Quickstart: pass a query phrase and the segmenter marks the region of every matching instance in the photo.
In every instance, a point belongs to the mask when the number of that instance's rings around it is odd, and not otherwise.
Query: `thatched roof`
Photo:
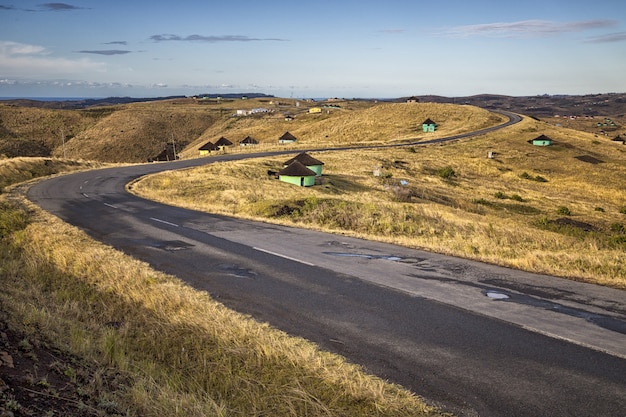
[[[204,150],[209,151],[216,150],[220,149],[216,145],[209,141],[199,148],[199,150]]]
[[[301,163],[306,166],[320,165],[324,165],[324,163],[314,158],[305,152],[303,152],[292,158],[287,161],[283,163],[285,164],[283,165],[287,166],[291,164],[292,162],[297,161]]]
[[[290,165],[278,172],[278,175],[287,176],[316,176],[316,172],[312,171],[300,162],[296,160],[291,163]]]
[[[214,144],[217,146],[230,146],[234,144],[231,141],[224,137],[222,137]]]
[[[239,144],[258,144],[259,142],[255,139],[250,136],[248,136],[239,142],[241,143]]]
[[[297,140],[296,137],[289,132],[285,132],[279,139],[279,141],[295,141]]]

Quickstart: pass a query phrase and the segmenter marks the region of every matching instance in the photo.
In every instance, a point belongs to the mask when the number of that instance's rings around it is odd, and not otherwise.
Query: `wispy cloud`
[[[106,45],[126,45],[129,43],[126,41],[113,41],[104,43]]]
[[[619,23],[615,20],[603,19],[569,22],[558,22],[542,20],[529,20],[513,22],[495,23],[459,26],[444,30],[443,33],[449,36],[458,37],[473,37],[477,36],[488,37],[515,38],[544,37],[558,35],[563,33],[578,32],[595,29],[602,29],[616,26]]]
[[[81,51],[76,51],[77,53],[88,54],[94,54],[110,56],[115,55],[122,55],[127,54],[132,52],[133,51],[123,50],[79,50]]]
[[[37,6],[43,11],[66,11],[79,10],[84,9],[84,8],[64,3],[44,3]]]
[[[379,33],[394,34],[401,34],[406,32],[406,30],[404,29],[381,29],[383,30],[378,30]]]
[[[42,4],[38,4],[36,9],[22,8],[16,7],[12,5],[0,5],[0,11],[4,10],[7,11],[15,11],[38,12],[59,12],[79,10],[86,10],[86,8],[73,5],[65,3],[46,3]]]
[[[12,74],[22,76],[36,76],[42,74],[50,75],[59,74],[76,74],[86,71],[99,71],[104,69],[103,64],[85,59],[76,60],[56,57],[51,56],[50,52],[43,47],[38,45],[25,44],[8,41],[0,41],[0,73],[8,75]]]
[[[588,38],[585,42],[588,43],[608,43],[626,41],[626,32],[620,32]]]
[[[160,34],[158,35],[153,35],[149,38],[155,42],[178,41],[205,42],[213,43],[220,42],[244,42],[267,41],[286,41],[285,39],[273,38],[255,38],[239,35],[222,35],[218,36],[212,35],[207,36],[194,34],[186,36],[181,36],[173,34]]]

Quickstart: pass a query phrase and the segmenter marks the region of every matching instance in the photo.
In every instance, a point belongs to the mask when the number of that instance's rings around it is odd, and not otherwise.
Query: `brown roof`
[[[209,141],[199,148],[199,150],[206,150],[208,151],[217,150],[219,149],[216,145]]]
[[[296,160],[290,164],[290,165],[278,172],[278,175],[289,176],[316,176],[316,173],[308,168],[298,161]]]
[[[436,123],[429,118],[428,118],[421,124],[430,125],[436,125]]]
[[[295,141],[297,140],[296,137],[289,132],[285,132],[279,139],[279,140],[284,141]]]
[[[552,141],[552,139],[544,134],[543,134],[532,140],[535,141]]]
[[[306,166],[320,165],[324,165],[324,163],[314,158],[305,152],[303,152],[292,158],[287,161],[283,163],[287,166],[289,165],[296,160]]]
[[[217,146],[229,146],[234,144],[231,141],[224,137],[222,137],[214,144]]]
[[[240,143],[247,144],[258,144],[259,142],[255,139],[250,136],[245,137]]]

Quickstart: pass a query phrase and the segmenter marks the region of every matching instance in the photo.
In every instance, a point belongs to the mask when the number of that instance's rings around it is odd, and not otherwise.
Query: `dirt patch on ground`
[[[24,335],[11,331],[0,319],[0,417],[12,417],[25,416],[48,417],[58,416],[69,417],[133,415],[120,410],[114,401],[107,400],[106,395],[101,395],[105,390],[115,386],[119,376],[112,373],[96,372],[76,359],[40,341],[30,339]]]

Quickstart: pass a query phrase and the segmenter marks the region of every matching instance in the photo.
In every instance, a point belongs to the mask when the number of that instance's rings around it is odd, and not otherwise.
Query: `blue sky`
[[[282,97],[332,97],[387,98],[428,94],[463,96],[483,93],[517,95],[626,92],[626,2],[613,0],[551,0],[515,2],[483,0],[443,0],[427,2],[418,0],[318,0],[301,2],[266,0],[212,1],[78,0],[62,3],[21,0],[0,0],[0,97],[80,97],[193,95],[199,93],[264,93]]]

